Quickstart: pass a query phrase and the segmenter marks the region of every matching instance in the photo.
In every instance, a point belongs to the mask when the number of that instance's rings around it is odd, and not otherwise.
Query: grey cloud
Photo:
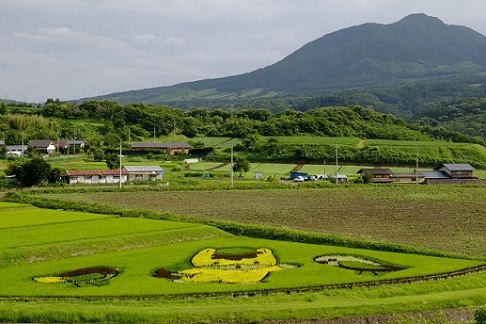
[[[0,97],[7,93],[11,99],[44,101],[48,97],[71,99],[111,92],[166,85],[206,78],[212,78],[248,72],[274,63],[312,40],[339,29],[368,22],[392,23],[411,13],[421,12],[438,17],[447,23],[465,25],[486,34],[486,22],[483,17],[486,10],[486,2],[473,0],[346,0],[97,0],[6,0],[0,2],[0,72]]]

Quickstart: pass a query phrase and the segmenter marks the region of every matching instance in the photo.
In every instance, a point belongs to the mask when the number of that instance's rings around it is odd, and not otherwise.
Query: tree
[[[244,139],[243,139],[242,143],[246,150],[250,152],[258,150],[260,146],[262,141],[261,139],[262,137],[258,134],[250,134]]]
[[[233,171],[235,172],[239,172],[239,176],[242,177],[244,173],[249,171],[250,169],[250,164],[246,157],[240,156],[236,156],[234,162],[233,167]]]
[[[53,180],[58,177],[51,175],[52,171],[50,163],[40,157],[38,157],[27,161],[26,162],[8,166],[5,174],[12,175],[16,175],[17,179],[25,186],[31,186],[39,184],[43,182],[49,182],[50,179]]]
[[[107,165],[110,170],[118,169],[120,166],[119,156],[117,154],[113,153],[109,153],[105,154],[105,160]]]
[[[7,113],[7,108],[6,104],[2,102],[1,104],[0,102],[0,115],[6,115]]]
[[[93,153],[94,161],[95,161],[99,162],[105,159],[105,154],[103,150],[98,148],[94,150],[94,155]]]
[[[486,324],[486,305],[476,310],[474,315],[475,321],[476,324]]]
[[[2,145],[1,147],[0,145],[0,159],[6,159],[7,157],[7,150],[6,145]]]

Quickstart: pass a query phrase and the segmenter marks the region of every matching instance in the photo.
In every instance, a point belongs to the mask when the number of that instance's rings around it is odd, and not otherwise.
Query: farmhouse
[[[393,172],[393,177],[397,183],[417,183],[417,179],[418,179],[418,183],[422,183],[424,180],[424,173],[422,172],[403,172],[399,173]]]
[[[447,175],[451,178],[454,179],[478,179],[473,175],[473,171],[476,169],[469,164],[443,164],[434,169],[436,170],[443,173]]]
[[[143,142],[132,143],[131,149],[137,151],[161,151],[168,155],[183,154],[189,154],[189,152],[192,147],[189,143],[171,142],[157,143]]]
[[[36,139],[30,141],[30,145],[38,152],[42,154],[50,154],[54,152],[55,152],[56,148],[53,141],[48,139]]]
[[[80,149],[84,148],[85,146],[85,142],[82,140],[62,140],[57,143],[57,145],[58,149],[62,149],[63,151],[67,151],[71,149],[78,151]]]
[[[347,176],[342,174],[334,174],[336,175],[331,175],[330,178],[331,182],[333,182],[338,184],[342,183],[346,183],[348,180]]]
[[[122,169],[124,169],[128,175],[128,181],[154,181],[163,179],[164,170],[159,166],[126,166]]]
[[[72,171],[66,171],[63,177],[64,181],[70,184],[82,183],[83,184],[114,184],[120,182],[120,170],[101,170],[103,171],[95,170],[74,170]],[[127,183],[128,174],[126,170],[121,170],[121,183]]]
[[[28,147],[27,145],[8,145],[7,148],[7,156],[21,156],[25,155],[26,151],[27,151]]]
[[[393,177],[393,173],[390,169],[384,168],[361,168],[357,173],[362,177],[368,173],[371,177],[371,181],[375,183],[390,183],[396,181]]]
[[[472,173],[476,169],[466,162],[462,164],[442,164],[436,168],[432,171],[423,172],[425,178],[424,182],[428,184],[465,184],[478,183],[482,182]]]

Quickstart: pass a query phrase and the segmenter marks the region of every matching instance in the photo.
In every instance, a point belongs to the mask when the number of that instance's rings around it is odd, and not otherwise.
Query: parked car
[[[298,177],[294,178],[294,181],[297,182],[303,182],[307,180],[307,178],[303,176],[296,176]]]

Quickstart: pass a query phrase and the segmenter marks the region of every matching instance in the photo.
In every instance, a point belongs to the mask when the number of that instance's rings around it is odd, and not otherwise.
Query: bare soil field
[[[206,191],[122,192],[114,193],[88,193],[52,195],[52,198],[156,211],[207,219],[229,220],[244,223],[296,229],[368,239],[377,241],[392,242],[424,247],[430,249],[457,253],[486,258],[486,186],[425,186],[419,185],[377,186],[369,185],[330,188],[325,189],[228,190]]]

